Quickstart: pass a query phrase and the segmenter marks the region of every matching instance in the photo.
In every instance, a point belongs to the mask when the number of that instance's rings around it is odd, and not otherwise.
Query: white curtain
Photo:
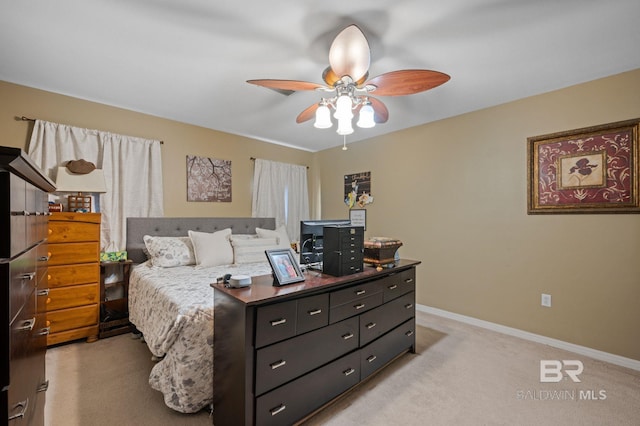
[[[307,170],[305,166],[276,162],[256,158],[254,166],[253,193],[252,202],[252,217],[274,217],[276,221],[276,226],[286,225],[288,237],[293,241],[299,241],[300,221],[309,218],[309,202],[307,176]]]
[[[29,155],[51,179],[55,181],[57,168],[65,165],[67,161],[82,159],[94,163],[98,169],[102,169],[106,180],[107,193],[100,194],[99,202],[102,222],[101,231],[101,250],[109,249],[124,250],[126,245],[126,217],[150,217],[163,216],[163,197],[161,147],[160,141],[127,136],[94,130],[78,128],[66,125],[36,120],[28,150]]]

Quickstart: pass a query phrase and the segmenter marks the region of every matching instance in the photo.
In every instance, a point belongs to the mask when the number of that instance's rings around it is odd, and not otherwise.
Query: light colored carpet
[[[306,421],[305,426],[326,425],[496,425],[640,425],[640,372],[613,365],[551,347],[420,312],[418,312],[417,353],[404,355],[366,383]],[[96,426],[155,425],[211,425],[211,419],[206,411],[191,416],[177,413],[165,406],[161,394],[147,386],[148,374],[153,364],[146,346],[128,335],[122,335],[92,343],[75,343],[50,349],[47,354],[47,368],[50,387],[47,393],[46,415],[47,425],[55,426],[92,425]],[[540,360],[581,360],[584,365],[579,384],[567,378],[558,383],[540,383]],[[590,395],[600,399],[586,399]]]

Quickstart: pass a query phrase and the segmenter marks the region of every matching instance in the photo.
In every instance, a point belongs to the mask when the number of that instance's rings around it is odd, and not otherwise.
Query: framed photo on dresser
[[[274,249],[270,250],[266,250],[265,253],[273,272],[274,280],[274,286],[280,286],[300,282],[305,280],[304,276],[291,250],[292,249]]]

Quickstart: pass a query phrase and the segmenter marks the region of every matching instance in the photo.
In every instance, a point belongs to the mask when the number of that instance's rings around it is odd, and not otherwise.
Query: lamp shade
[[[363,105],[360,109],[358,122],[356,123],[358,127],[363,128],[371,128],[375,126],[374,115],[374,108],[368,103]]]
[[[69,172],[66,167],[58,167],[57,171],[56,188],[57,186],[56,192],[69,192],[92,193],[105,193],[107,190],[104,175],[102,169],[97,169],[85,174],[76,174]]]
[[[336,110],[334,114],[334,117],[339,120],[344,118],[349,120],[353,117],[352,108],[352,102],[351,98],[347,95],[340,95],[336,102]]]
[[[330,117],[330,111],[328,105],[321,104],[316,110],[314,127],[322,129],[331,128],[332,124]]]
[[[350,118],[342,118],[338,120],[338,124],[337,133],[340,135],[348,135],[353,133],[354,131]]]

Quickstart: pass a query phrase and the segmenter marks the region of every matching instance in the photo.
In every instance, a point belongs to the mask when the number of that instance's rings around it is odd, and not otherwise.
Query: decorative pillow
[[[208,267],[233,264],[233,250],[230,241],[231,229],[227,228],[222,230],[211,233],[199,232],[189,230],[188,233],[193,245],[195,254],[196,264],[201,267]]]
[[[160,237],[145,235],[143,239],[146,248],[146,252],[153,266],[163,267],[167,268],[172,267],[191,265],[195,264],[195,256],[193,246],[190,237]]]
[[[259,262],[266,262],[267,260],[265,253],[265,250],[269,250],[279,248],[277,238],[254,238],[252,239],[232,239],[231,243],[232,243],[234,254],[234,263],[239,264]]]
[[[291,244],[290,240],[287,234],[286,228],[283,224],[275,230],[271,230],[259,228],[256,228],[256,233],[259,238],[278,238],[278,248],[290,248]]]

